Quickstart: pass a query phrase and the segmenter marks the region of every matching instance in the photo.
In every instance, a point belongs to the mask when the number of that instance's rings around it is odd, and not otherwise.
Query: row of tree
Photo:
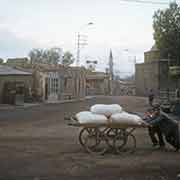
[[[61,48],[52,48],[50,49],[32,49],[29,54],[31,64],[32,63],[38,63],[55,64],[62,64],[66,66],[68,66],[73,63],[75,59],[74,59],[73,55],[69,51],[63,52]]]
[[[53,64],[62,64],[66,66],[68,66],[74,62],[75,60],[72,53],[68,51],[64,52],[63,52],[61,48],[51,48],[49,49],[32,49],[29,53],[30,63],[32,64],[36,63]],[[0,58],[0,64],[3,64],[5,62],[4,59]],[[8,59],[6,62],[6,63],[11,61],[11,59]],[[23,59],[22,57],[21,59]],[[17,59],[18,61],[18,58]]]

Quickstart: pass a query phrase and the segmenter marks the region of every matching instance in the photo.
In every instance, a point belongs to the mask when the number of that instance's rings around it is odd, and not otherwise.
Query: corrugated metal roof
[[[0,75],[32,75],[32,73],[27,72],[15,69],[15,68],[9,66],[1,65],[0,66]]]

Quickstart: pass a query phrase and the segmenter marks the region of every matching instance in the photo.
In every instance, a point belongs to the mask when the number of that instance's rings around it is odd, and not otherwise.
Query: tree
[[[162,57],[165,58],[169,58],[177,63],[177,65],[180,65],[180,8],[176,2],[172,2],[174,3],[170,3],[169,8],[168,8],[164,10],[159,10],[155,12],[153,18],[154,38],[157,48],[159,49]]]
[[[44,53],[44,59],[46,63],[51,64],[56,64],[60,63],[60,62],[62,59],[62,49],[60,48],[50,48],[52,49],[45,50]]]
[[[35,63],[40,63],[53,64],[57,64],[61,61],[62,57],[62,49],[60,48],[53,48],[49,49],[45,49],[47,50],[41,49],[32,49],[29,54],[30,59],[32,64]]]
[[[74,62],[75,60],[75,59],[72,54],[68,51],[66,51],[63,56],[62,58],[62,62],[61,63],[66,66],[68,66]]]
[[[44,57],[44,50],[40,49],[32,49],[29,54],[30,60],[32,64],[37,63],[43,63],[44,59],[43,61]]]
[[[0,64],[3,64],[4,62],[4,61],[1,57],[0,59]]]

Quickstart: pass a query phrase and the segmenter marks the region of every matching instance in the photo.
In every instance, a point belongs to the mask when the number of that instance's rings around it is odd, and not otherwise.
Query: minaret
[[[114,79],[113,66],[113,61],[112,50],[110,49],[109,62],[109,71],[111,78],[112,81]]]

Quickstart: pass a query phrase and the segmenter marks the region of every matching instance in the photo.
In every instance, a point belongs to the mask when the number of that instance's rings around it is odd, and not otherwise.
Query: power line
[[[143,4],[147,4],[160,5],[167,5],[171,2],[169,2],[165,1],[167,2],[163,1],[165,2],[161,1],[151,1],[147,0],[149,1],[141,0],[121,0],[119,1],[130,2],[139,3]]]

